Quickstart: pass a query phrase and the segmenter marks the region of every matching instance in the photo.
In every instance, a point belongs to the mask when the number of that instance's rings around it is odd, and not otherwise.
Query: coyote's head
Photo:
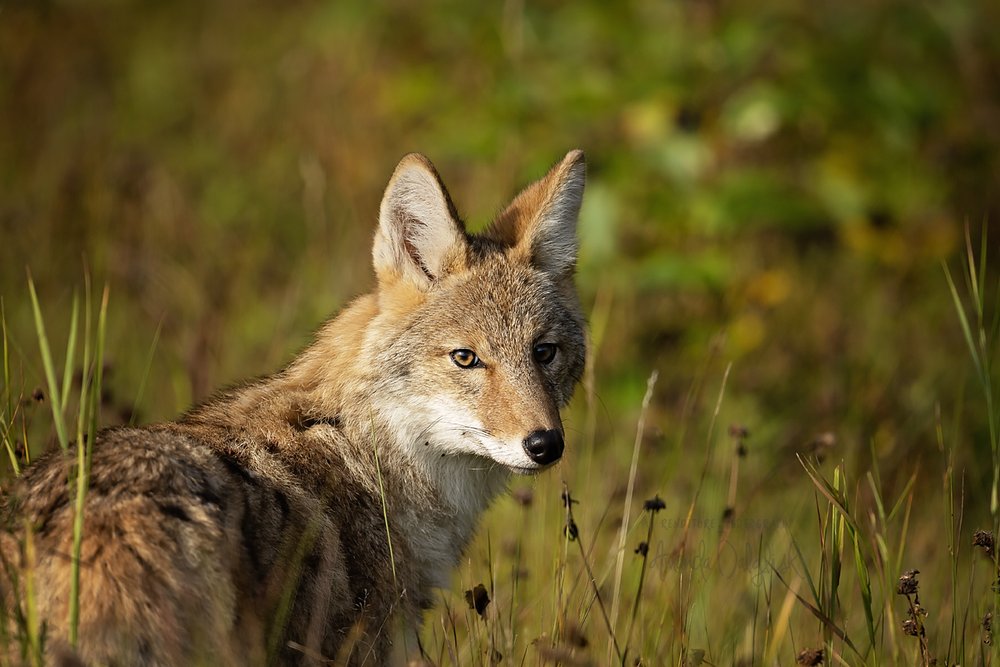
[[[426,158],[415,153],[402,158],[385,191],[373,253],[379,284],[377,325],[369,329],[368,349],[379,348],[378,410],[388,417],[404,443],[431,456],[473,455],[523,474],[559,461],[564,449],[564,432],[559,414],[581,376],[585,357],[584,328],[573,281],[578,246],[576,227],[585,181],[585,161],[582,151],[572,151],[540,180],[524,189],[481,235],[468,235],[436,170]]]

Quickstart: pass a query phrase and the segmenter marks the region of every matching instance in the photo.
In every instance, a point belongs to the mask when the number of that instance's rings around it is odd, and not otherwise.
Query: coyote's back
[[[576,150],[518,195],[481,235],[468,235],[435,169],[419,154],[401,160],[383,196],[373,253],[379,286],[321,327],[314,342],[281,372],[227,391],[171,423],[104,431],[94,442],[80,558],[80,615],[77,647],[68,646],[73,510],[68,483],[70,458],[54,454],[30,466],[5,502],[6,531],[0,534],[4,568],[3,597],[9,609],[22,609],[28,587],[45,630],[47,656],[108,665],[151,665],[303,663],[380,664],[420,653],[414,634],[436,587],[443,586],[473,534],[479,515],[505,487],[510,474],[538,471],[558,461],[565,447],[560,415],[582,373],[585,352],[583,324],[573,282],[577,247],[576,224],[584,183],[584,156]],[[31,621],[13,612],[8,631]]]

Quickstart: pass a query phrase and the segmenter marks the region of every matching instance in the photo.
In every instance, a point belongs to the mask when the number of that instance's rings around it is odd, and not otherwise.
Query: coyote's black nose
[[[564,447],[563,437],[561,431],[555,429],[534,431],[524,439],[523,446],[528,455],[534,462],[545,465],[555,462],[561,457]]]

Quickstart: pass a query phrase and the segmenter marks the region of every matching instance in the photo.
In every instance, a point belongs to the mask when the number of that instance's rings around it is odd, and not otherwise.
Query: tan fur
[[[506,486],[509,473],[541,470],[521,444],[532,431],[562,429],[559,416],[581,374],[584,357],[583,325],[571,278],[576,257],[576,220],[583,188],[583,155],[577,150],[522,193],[482,236],[469,236],[435,170],[423,156],[405,156],[386,188],[373,250],[379,289],[359,299],[320,329],[314,342],[283,371],[222,393],[172,423],[103,431],[94,446],[81,561],[81,620],[78,656],[90,665],[205,665],[306,664],[338,659],[354,664],[385,664],[401,648],[391,642],[400,623],[413,631],[472,537],[479,515]],[[31,466],[6,502],[7,533],[1,536],[4,561],[20,582],[4,587],[7,605],[23,594],[24,575],[32,565],[51,658],[66,647],[73,507],[67,484],[69,459],[55,454]],[[481,364],[461,369],[450,356],[457,349],[474,350]],[[34,563],[25,562],[23,520],[30,522],[37,555]],[[558,346],[550,363],[537,362],[532,350],[539,342]]]

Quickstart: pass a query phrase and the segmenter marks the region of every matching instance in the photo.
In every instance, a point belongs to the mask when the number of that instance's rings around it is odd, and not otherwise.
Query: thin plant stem
[[[608,631],[614,652],[619,662],[623,660],[623,654],[618,644],[615,632],[603,600],[595,577],[587,557],[587,553],[584,546],[572,513],[572,505],[575,501],[571,497],[568,487],[564,482],[564,501],[566,512],[566,529],[569,540],[577,543],[582,561],[584,565],[588,579],[593,589],[598,606]]]
[[[649,512],[649,520],[646,539],[644,543],[640,546],[639,552],[642,558],[639,579],[631,612],[630,620],[626,637],[626,650],[622,660],[623,667],[634,632],[635,623],[639,610],[648,562],[648,551],[651,544],[654,525],[655,510],[650,509]]]
[[[623,570],[625,546],[629,524],[631,505],[633,498],[639,455],[642,441],[644,434],[646,417],[658,377],[658,371],[653,370],[647,379],[646,390],[643,398],[634,441],[632,457],[621,525],[619,532],[614,584],[612,597],[611,620],[612,624],[616,624],[618,615],[621,589],[621,582]]]

